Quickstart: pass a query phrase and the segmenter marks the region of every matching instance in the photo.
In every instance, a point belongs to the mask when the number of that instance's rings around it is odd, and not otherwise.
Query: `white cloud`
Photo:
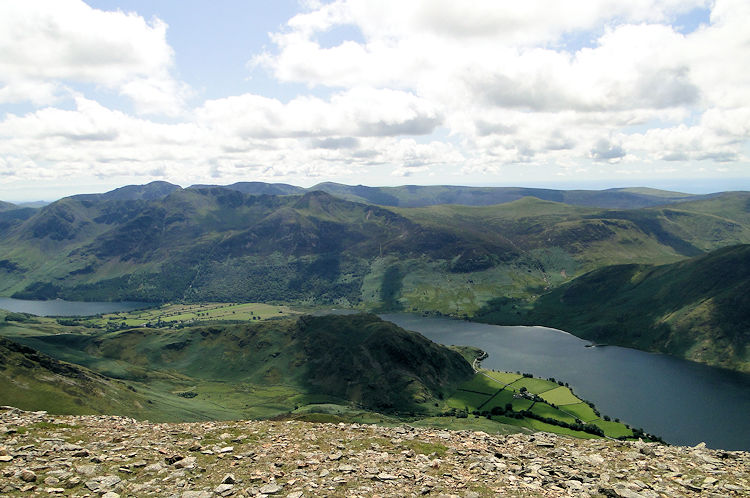
[[[5,178],[72,178],[78,175],[158,177],[182,183],[231,181],[252,178],[305,183],[304,178],[363,181],[367,178],[409,177],[426,179],[435,174],[471,174],[473,184],[492,174],[494,179],[545,171],[547,175],[640,174],[656,163],[665,176],[670,168],[694,172],[730,162],[734,172],[747,164],[750,139],[750,38],[750,3],[744,0],[530,1],[510,3],[480,0],[466,4],[445,0],[308,2],[310,8],[271,36],[272,50],[250,56],[255,70],[267,70],[275,79],[311,89],[290,97],[248,93],[211,99],[189,109],[190,87],[175,78],[175,55],[166,38],[167,25],[158,19],[146,20],[137,14],[99,11],[77,0],[0,2],[0,103],[31,104],[35,110],[23,115],[7,113],[0,123],[0,173]],[[673,26],[675,19],[695,8],[711,8],[710,22],[688,33]],[[102,90],[131,99],[135,113],[112,109],[95,100]],[[331,44],[329,35],[341,26],[362,35]],[[166,123],[143,117],[149,113],[174,118]]]
[[[68,93],[66,84],[79,83],[94,84],[130,97],[140,111],[173,114],[182,107],[189,90],[170,75],[175,55],[166,40],[167,25],[158,19],[148,22],[138,15],[119,11],[107,12],[91,8],[81,0],[26,0],[0,2],[0,86],[0,103],[30,101],[36,104],[54,102]]]
[[[612,137],[631,134],[633,127],[673,128],[678,136],[685,120],[704,113],[701,134],[731,133],[740,143],[731,155],[725,150],[733,146],[713,138],[700,141],[708,149],[686,157],[741,159],[741,144],[750,138],[737,106],[744,106],[750,96],[750,74],[743,68],[750,67],[747,22],[750,18],[748,3],[740,0],[696,1],[691,2],[659,0],[578,2],[531,1],[505,8],[494,1],[478,1],[468,5],[440,0],[403,2],[387,1],[341,0],[318,6],[289,20],[288,29],[272,36],[278,50],[254,59],[281,80],[335,88],[364,87],[396,87],[438,105],[451,132],[461,136],[473,156],[488,155],[483,161],[510,162],[656,160],[670,153],[657,150],[657,134],[634,132],[638,137],[611,142]],[[669,24],[694,8],[712,8],[711,23],[685,35]],[[364,42],[346,41],[334,46],[321,46],[317,36],[341,25],[355,26],[362,34]],[[562,36],[588,33],[594,36],[591,46],[566,50]],[[726,123],[717,117],[724,106],[729,107]],[[632,142],[640,144],[632,149],[623,145]]]
[[[239,179],[256,178],[327,177],[356,174],[373,167],[402,166],[409,168],[460,161],[461,156],[452,146],[439,142],[420,144],[413,140],[392,136],[395,129],[413,128],[423,120],[431,127],[436,115],[432,110],[421,112],[419,100],[406,95],[390,99],[390,92],[363,91],[334,96],[330,101],[308,98],[285,105],[275,100],[248,95],[220,101],[211,101],[198,111],[192,123],[158,123],[110,109],[80,95],[76,95],[74,111],[49,107],[21,116],[10,114],[0,123],[0,156],[6,161],[1,174],[29,180],[51,177],[68,178],[79,176],[132,176],[146,178],[159,177],[171,179],[190,178],[189,182],[203,182],[218,178]]]
[[[224,130],[227,134],[252,138],[370,136],[420,135],[431,133],[443,120],[440,112],[435,104],[409,93],[386,89],[355,88],[332,96],[329,101],[313,97],[298,97],[285,104],[275,99],[249,94],[208,101],[195,112],[199,121]]]

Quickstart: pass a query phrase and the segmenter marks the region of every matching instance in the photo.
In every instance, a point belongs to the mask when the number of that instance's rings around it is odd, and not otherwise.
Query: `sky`
[[[423,0],[242,1],[158,0],[0,0],[0,201],[51,200],[74,193],[106,191],[119,186],[161,180],[183,185],[245,181],[281,182],[308,187],[324,181],[369,185],[438,184],[594,188],[646,186],[697,193],[725,190],[750,190],[750,4],[747,0],[527,0],[523,2]]]

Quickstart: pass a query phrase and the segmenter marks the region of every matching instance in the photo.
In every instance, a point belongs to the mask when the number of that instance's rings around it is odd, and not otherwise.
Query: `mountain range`
[[[504,299],[512,303],[516,321],[564,327],[571,332],[601,341],[666,351],[686,357],[741,369],[748,363],[746,353],[737,346],[724,362],[715,347],[710,354],[695,354],[699,334],[689,333],[667,339],[663,327],[676,327],[676,321],[660,318],[701,300],[717,299],[720,293],[732,294],[729,283],[718,282],[698,296],[676,293],[672,303],[651,313],[654,323],[640,323],[662,339],[634,339],[608,325],[609,315],[595,311],[605,303],[565,307],[578,317],[597,316],[596,326],[563,319],[566,313],[547,313],[558,293],[572,286],[594,289],[597,280],[610,290],[624,284],[622,264],[642,274],[649,265],[689,264],[691,270],[709,264],[738,266],[747,254],[741,251],[709,257],[716,249],[750,243],[750,192],[729,192],[700,196],[647,189],[592,191],[464,187],[356,187],[327,183],[307,190],[284,184],[249,182],[225,186],[193,186],[185,189],[161,181],[145,185],[124,187],[104,194],[86,194],[64,198],[39,209],[4,206],[0,212],[0,295],[37,299],[172,301],[261,301],[436,313],[495,321],[506,318]],[[661,288],[681,273],[676,269],[651,285]],[[716,323],[726,322],[725,305],[708,317]],[[700,322],[681,322],[684,330],[697,330]],[[631,323],[619,316],[612,323]],[[608,294],[591,291],[600,300]]]

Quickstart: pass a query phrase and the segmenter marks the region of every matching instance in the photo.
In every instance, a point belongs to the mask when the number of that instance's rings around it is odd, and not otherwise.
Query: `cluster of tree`
[[[493,407],[491,411],[474,412],[474,414],[491,418],[492,415],[499,416],[504,416],[517,419],[530,418],[535,419],[548,424],[584,432],[603,437],[605,432],[599,427],[593,424],[584,423],[577,418],[574,423],[569,423],[561,420],[540,415],[528,410],[514,411],[511,404],[507,403],[504,407],[497,406]]]
[[[24,313],[10,312],[5,316],[4,320],[7,322],[13,321],[18,322],[34,322],[35,320],[32,315]]]
[[[468,417],[468,409],[466,408],[462,410],[462,409],[451,408],[451,409],[445,412],[441,413],[441,416],[445,417],[466,418]]]

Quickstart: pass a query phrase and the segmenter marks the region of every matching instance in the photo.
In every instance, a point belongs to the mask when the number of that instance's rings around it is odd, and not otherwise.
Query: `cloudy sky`
[[[565,188],[646,185],[695,192],[750,188],[750,3],[746,0],[528,0],[520,2],[433,0],[234,1],[168,0],[2,0],[0,12],[0,199],[10,201],[53,199],[70,193],[103,191],[122,185],[161,179],[182,185],[259,180],[308,186],[324,181],[373,185],[434,184],[559,186]]]

